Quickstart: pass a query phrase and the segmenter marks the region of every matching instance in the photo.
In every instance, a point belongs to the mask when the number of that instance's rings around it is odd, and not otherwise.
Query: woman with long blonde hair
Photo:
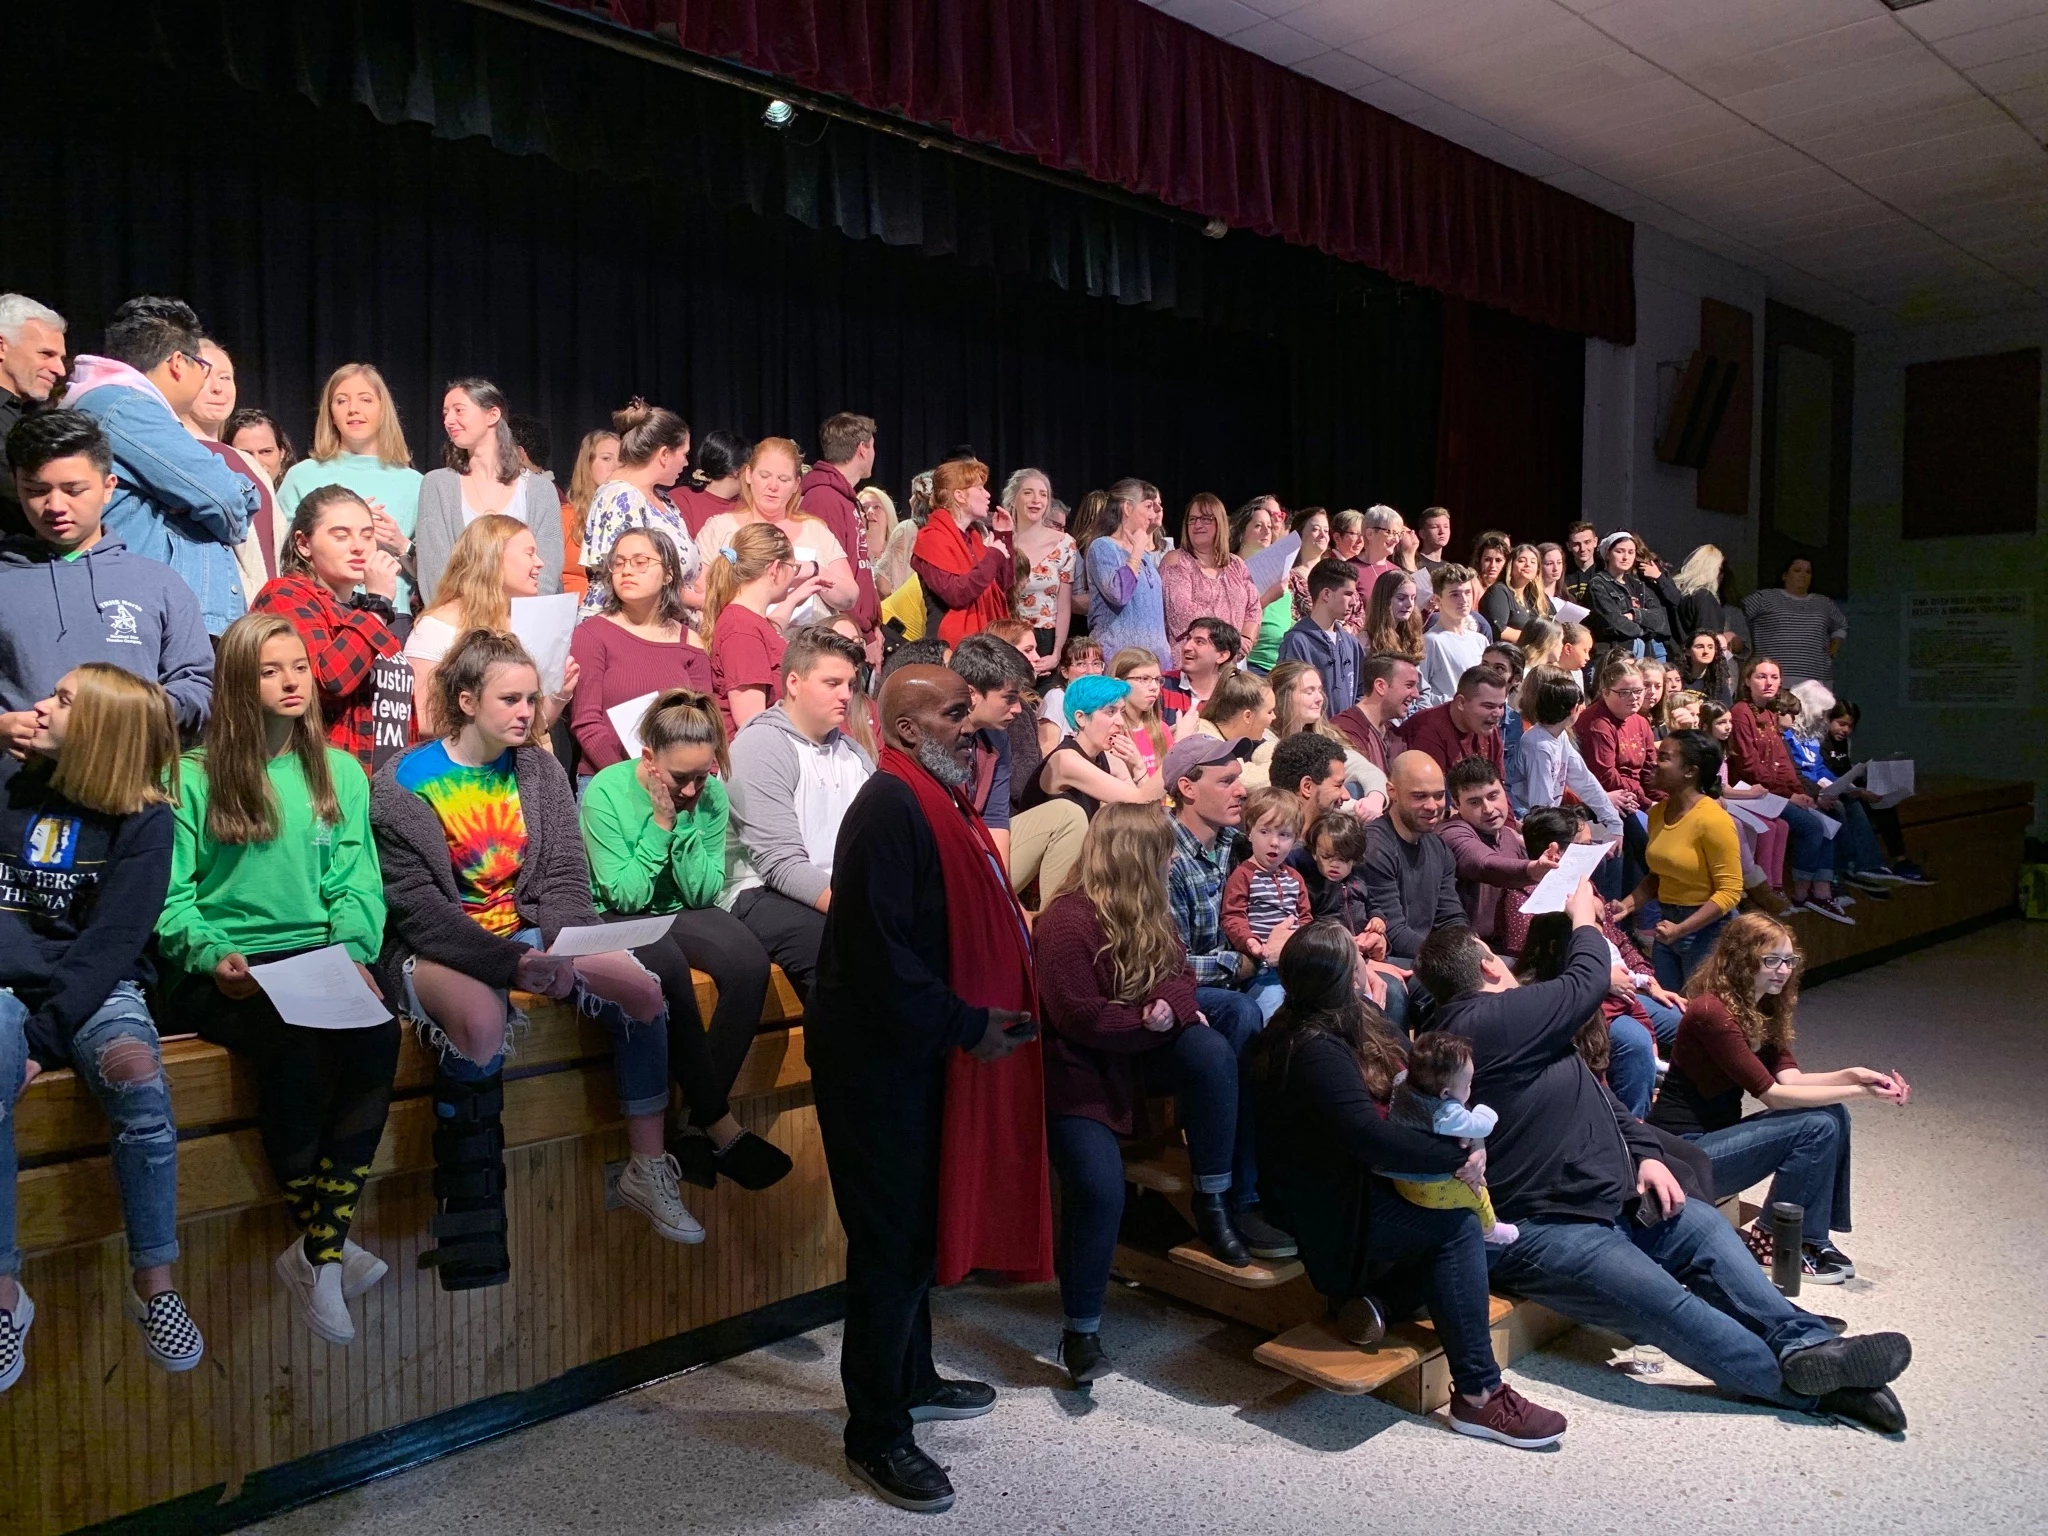
[[[590,584],[582,553],[591,506],[598,490],[611,479],[618,463],[620,439],[616,430],[598,429],[586,433],[580,443],[563,503],[564,547],[563,590],[582,595]]]
[[[1698,1144],[1713,1163],[1716,1196],[1722,1198],[1770,1178],[1769,1202],[1794,1202],[1805,1210],[1802,1263],[1806,1282],[1832,1284],[1855,1276],[1855,1264],[1833,1244],[1831,1233],[1850,1230],[1850,1100],[1873,1099],[1904,1108],[1912,1089],[1901,1073],[1854,1067],[1818,1072],[1803,1071],[1792,1052],[1801,956],[1792,928],[1763,913],[1742,913],[1727,922],[1713,951],[1692,974],[1667,1075],[1649,1123]],[[1769,1229],[1744,1234],[1768,1262]],[[1744,1118],[1744,1093],[1763,1102],[1764,1112]]]
[[[0,1393],[19,1380],[35,1306],[20,1282],[15,1222],[16,1100],[40,1070],[70,1068],[98,1103],[110,1127],[111,1168],[125,1222],[130,1285],[121,1288],[121,1306],[138,1327],[146,1353],[159,1368],[180,1373],[199,1364],[204,1343],[172,1284],[171,1266],[178,1257],[176,1131],[157,1031],[141,989],[152,975],[147,949],[172,873],[172,802],[178,793],[176,717],[161,687],[106,662],[73,667],[36,706],[25,761],[0,799],[0,871],[13,896],[0,911]]]
[[[355,493],[373,513],[376,546],[399,562],[408,562],[417,523],[423,475],[415,467],[389,386],[371,363],[348,362],[333,370],[323,388],[309,456],[287,469],[275,493],[279,521],[287,526],[308,492],[335,484]],[[401,575],[393,604],[399,612],[410,612],[414,586]],[[281,526],[278,541],[281,554],[289,542]]]
[[[240,618],[222,637],[205,746],[184,759],[170,894],[156,929],[165,970],[159,983],[167,1010],[251,1065],[258,1088],[257,1114],[266,1155],[297,1233],[274,1267],[312,1333],[342,1346],[356,1337],[346,1302],[376,1284],[388,1267],[349,1236],[358,1199],[384,1128],[400,1042],[397,1020],[346,1030],[310,1029],[286,1021],[256,984],[250,967],[330,945],[341,945],[374,989],[369,968],[383,947],[384,889],[369,820],[369,781],[355,757],[326,743],[308,650],[289,620],[262,612]]]
[[[1121,704],[1124,724],[1149,773],[1157,772],[1162,766],[1172,738],[1162,718],[1159,706],[1163,680],[1158,658],[1149,649],[1133,646],[1118,650],[1111,658],[1108,675],[1129,685],[1129,690]]]
[[[1131,1134],[1141,1083],[1173,1091],[1195,1181],[1193,1209],[1200,1237],[1217,1259],[1240,1268],[1252,1261],[1231,1217],[1229,1194],[1238,1124],[1236,1044],[1205,1022],[1167,892],[1166,873],[1177,846],[1172,823],[1151,805],[1109,804],[1094,817],[1075,870],[1034,924],[1034,965],[1043,1013],[1049,1152],[1062,1184],[1062,1359],[1075,1386],[1095,1380],[1110,1369],[1100,1342],[1103,1303],[1126,1193],[1117,1136]]]
[[[1326,694],[1320,673],[1308,661],[1284,661],[1270,674],[1274,713],[1272,729],[1255,750],[1246,775],[1255,782],[1269,779],[1273,756],[1281,740],[1308,731],[1328,739],[1344,751],[1346,783],[1351,794],[1364,802],[1364,813],[1370,818],[1379,814],[1384,805],[1385,775],[1351,745],[1325,715]]]
[[[708,573],[721,549],[734,545],[737,532],[750,524],[765,523],[782,532],[792,546],[796,582],[809,588],[791,623],[822,621],[832,613],[849,610],[858,598],[858,588],[849,558],[829,527],[820,519],[803,513],[799,488],[803,464],[798,446],[788,438],[768,437],[756,443],[740,473],[740,501],[733,511],[712,517],[701,528],[697,540],[702,565]]]
[[[508,515],[488,514],[475,519],[455,541],[440,581],[407,638],[404,653],[413,668],[416,714],[424,733],[440,729],[431,712],[436,695],[433,677],[440,662],[461,635],[474,629],[509,632],[512,599],[539,595],[546,565],[530,527]],[[572,655],[566,663],[561,689],[544,697],[539,733],[550,730],[574,695],[580,675],[580,665]]]

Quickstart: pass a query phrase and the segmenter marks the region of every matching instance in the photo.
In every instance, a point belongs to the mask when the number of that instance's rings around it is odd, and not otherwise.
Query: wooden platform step
[[[1184,1146],[1163,1145],[1141,1153],[1127,1152],[1123,1164],[1126,1181],[1166,1196],[1189,1196],[1195,1191],[1187,1151]]]
[[[1254,1260],[1245,1267],[1234,1267],[1217,1258],[1205,1247],[1196,1243],[1184,1243],[1169,1250],[1168,1257],[1176,1264],[1245,1289],[1262,1290],[1285,1285],[1303,1276],[1305,1272],[1301,1262],[1293,1259],[1274,1261]]]
[[[1259,1363],[1333,1393],[1344,1395],[1369,1395],[1423,1364],[1426,1351],[1414,1344],[1389,1338],[1377,1349],[1367,1351],[1339,1337],[1326,1322],[1304,1323],[1255,1348],[1254,1357]]]
[[[1362,1350],[1339,1337],[1324,1318],[1318,1317],[1290,1328],[1254,1350],[1254,1358],[1267,1367],[1340,1395],[1375,1395],[1409,1412],[1427,1414],[1445,1405],[1453,1391],[1448,1362],[1434,1328],[1427,1320],[1394,1326],[1378,1349]],[[1493,1295],[1489,1306],[1490,1340],[1496,1360],[1504,1367],[1572,1328],[1570,1320],[1533,1303]]]

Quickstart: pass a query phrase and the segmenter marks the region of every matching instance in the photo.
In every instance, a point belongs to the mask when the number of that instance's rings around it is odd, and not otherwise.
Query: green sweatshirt
[[[281,809],[280,835],[267,844],[216,845],[205,831],[209,787],[203,751],[187,755],[181,766],[181,802],[177,805],[170,890],[157,929],[162,956],[188,972],[207,974],[230,952],[250,957],[343,944],[353,960],[371,964],[381,950],[386,909],[381,875],[369,824],[369,783],[352,754],[328,748],[328,765],[341,815],[338,826],[315,821],[309,789],[296,755],[286,754],[271,760],[267,774]]]
[[[706,781],[693,810],[679,815],[672,830],[664,830],[654,819],[650,796],[637,777],[638,759],[628,759],[599,771],[585,789],[580,820],[592,874],[593,897],[601,913],[663,915],[685,909],[702,909],[715,905],[726,881],[725,860],[729,815],[727,790],[716,776]]]

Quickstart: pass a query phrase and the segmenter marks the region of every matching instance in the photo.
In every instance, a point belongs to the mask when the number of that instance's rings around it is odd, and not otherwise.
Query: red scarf
[[[941,1140],[937,1277],[940,1284],[954,1284],[974,1268],[998,1270],[1021,1282],[1053,1278],[1043,1078],[1039,1043],[1034,1040],[997,1063],[983,1063],[956,1049],[949,1057]],[[972,1006],[1039,1012],[1024,914],[1008,884],[987,829],[962,790],[946,788],[910,756],[890,746],[881,753],[880,769],[910,786],[933,833],[946,892],[950,990]]]
[[[914,543],[914,554],[942,570],[961,576],[970,576],[979,568],[988,551],[979,526],[963,531],[951,513],[941,508],[935,510]],[[1009,583],[995,579],[986,586],[971,606],[946,611],[940,622],[937,635],[949,645],[956,645],[962,639],[983,630],[991,623],[1010,613]]]

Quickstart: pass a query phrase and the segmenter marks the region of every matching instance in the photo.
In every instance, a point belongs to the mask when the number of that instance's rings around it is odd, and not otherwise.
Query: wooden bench
[[[418,1265],[431,1212],[431,1056],[406,1037],[390,1117],[356,1226],[359,1239],[390,1262],[390,1276],[355,1305],[357,1344],[334,1349],[309,1335],[270,1270],[292,1232],[260,1147],[254,1081],[241,1062],[195,1038],[167,1041],[163,1052],[179,1134],[179,1283],[209,1341],[201,1368],[173,1378],[149,1366],[118,1301],[128,1281],[121,1213],[107,1153],[109,1129],[92,1096],[68,1071],[39,1077],[16,1106],[23,1283],[39,1304],[26,1376],[0,1399],[0,1528],[11,1536],[70,1530],[185,1496],[232,1498],[248,1477],[332,1451],[344,1467],[372,1466],[457,1409],[493,1417],[507,1399],[682,1336],[822,1292],[843,1278],[844,1252],[814,1118],[798,1001],[778,972],[757,1037],[733,1090],[734,1115],[792,1156],[795,1172],[768,1192],[684,1190],[709,1237],[701,1247],[663,1242],[635,1212],[606,1209],[606,1168],[626,1156],[607,1032],[560,1004],[522,997],[531,1020],[507,1066],[505,1122],[511,1283],[487,1290],[449,1295]],[[708,1018],[716,995],[701,975],[698,1002]]]

